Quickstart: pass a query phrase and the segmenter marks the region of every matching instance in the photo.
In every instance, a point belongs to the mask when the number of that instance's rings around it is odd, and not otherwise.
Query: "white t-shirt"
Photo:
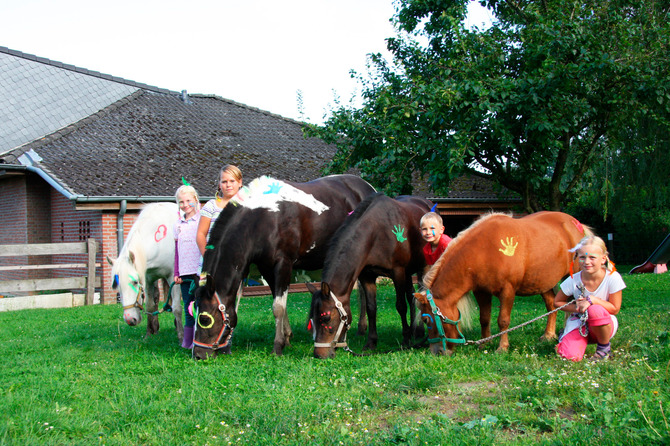
[[[607,272],[603,280],[595,291],[587,289],[588,295],[592,295],[602,300],[609,301],[609,296],[619,291],[623,290],[626,286],[620,274],[616,271],[612,273]],[[581,294],[576,285],[583,285],[581,278],[581,272],[578,272],[561,283],[560,287],[564,294],[569,297],[577,297]],[[561,338],[571,331],[579,327],[581,323],[578,313],[574,313],[566,319],[565,329]],[[609,315],[612,319],[613,328],[611,338],[616,333],[618,326],[617,318],[613,315]]]
[[[202,217],[210,218],[210,223],[207,235],[207,241],[209,238],[209,236],[212,229],[216,220],[221,212],[223,208],[220,208],[217,204],[216,199],[211,199],[204,205],[200,211],[201,218]]]

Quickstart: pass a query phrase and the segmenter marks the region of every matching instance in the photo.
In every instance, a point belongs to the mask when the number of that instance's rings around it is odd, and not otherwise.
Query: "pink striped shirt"
[[[175,258],[175,275],[181,276],[199,273],[201,255],[198,247],[196,243],[196,236],[200,218],[199,212],[192,217],[185,221],[182,216],[175,224],[173,233],[175,238],[176,245]]]

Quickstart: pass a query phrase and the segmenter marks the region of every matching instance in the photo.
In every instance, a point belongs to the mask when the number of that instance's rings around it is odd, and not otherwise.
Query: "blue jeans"
[[[198,284],[199,279],[197,275],[193,274],[194,275],[188,275],[180,276],[182,282],[180,285],[181,292],[185,318],[185,327],[195,327],[195,318],[188,312],[188,308],[190,304],[194,299],[194,293],[196,288]]]

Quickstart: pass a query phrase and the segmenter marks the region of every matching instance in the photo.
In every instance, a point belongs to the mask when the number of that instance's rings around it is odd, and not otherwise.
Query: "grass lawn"
[[[281,358],[271,355],[274,331],[270,297],[246,298],[240,304],[240,321],[234,337],[233,355],[196,363],[178,344],[171,314],[161,314],[161,332],[146,339],[144,322],[137,328],[124,324],[120,305],[96,306],[50,310],[29,310],[0,313],[0,411],[0,444],[218,445],[237,444],[319,445],[554,444],[670,444],[668,378],[670,363],[670,274],[623,276],[629,288],[624,291],[619,333],[613,340],[613,359],[599,363],[563,361],[554,354],[554,343],[540,343],[544,319],[511,333],[509,353],[496,354],[497,340],[480,350],[472,346],[462,347],[451,357],[434,357],[424,349],[357,357],[340,351],[333,360],[312,359],[311,335],[305,329],[309,295],[291,294],[288,305],[295,337]],[[402,339],[391,286],[380,287],[379,351],[395,350]],[[511,316],[513,327],[545,312],[540,297],[518,298]],[[350,333],[350,347],[359,352],[365,340]],[[468,339],[479,339],[478,329],[464,332]]]

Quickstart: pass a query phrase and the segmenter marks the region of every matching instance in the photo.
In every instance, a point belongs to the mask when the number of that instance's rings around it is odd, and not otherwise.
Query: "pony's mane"
[[[335,246],[338,246],[341,240],[349,236],[351,230],[370,207],[381,197],[385,196],[385,194],[381,192],[376,192],[369,195],[358,204],[352,213],[338,229],[328,243],[327,256],[324,267],[324,272],[332,262],[329,261],[332,256],[339,254],[330,249]]]
[[[239,206],[231,202],[229,202],[221,211],[219,215],[215,221],[208,239],[208,245],[212,245],[217,246],[225,231],[227,227],[227,223],[235,217],[240,209]]]
[[[473,224],[459,232],[455,238],[450,243],[440,257],[423,278],[423,283],[424,287],[429,289],[432,285],[438,273],[442,266],[446,254],[456,249],[457,247],[468,234],[484,222],[494,217],[501,216],[512,218],[512,215],[507,213],[492,212],[490,213],[484,214],[476,220]]]
[[[203,259],[202,272],[210,272],[209,267],[218,261],[219,252],[221,251],[219,248],[220,241],[223,237],[229,225],[227,224],[243,209],[231,200],[221,211],[214,223],[209,236]]]

